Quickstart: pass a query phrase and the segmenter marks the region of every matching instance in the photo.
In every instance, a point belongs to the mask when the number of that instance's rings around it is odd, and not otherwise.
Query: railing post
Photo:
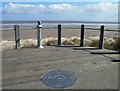
[[[19,25],[14,25],[15,35],[15,45],[16,43],[15,47],[16,49],[20,48],[20,36],[19,29]]]
[[[100,29],[100,34],[99,45],[99,49],[102,49],[104,45],[103,46],[104,34],[104,25],[102,25]]]
[[[80,47],[83,47],[84,41],[84,25],[81,25],[81,36],[80,43]]]
[[[37,47],[40,48],[44,48],[42,45],[42,39],[41,32],[42,24],[41,26],[41,21],[38,21],[37,30]]]
[[[59,23],[58,28],[58,46],[61,46],[61,25]]]

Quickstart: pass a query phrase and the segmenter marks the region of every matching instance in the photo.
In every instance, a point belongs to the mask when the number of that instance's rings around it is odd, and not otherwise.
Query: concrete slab
[[[111,60],[115,59],[116,61],[118,58],[118,54],[101,54],[103,55],[95,54],[91,54],[91,52],[98,52],[99,50],[100,49],[90,48],[90,49],[75,47],[58,47],[50,46],[42,49],[34,48],[22,48],[17,50],[15,49],[7,51],[3,51],[2,54],[2,66],[3,85],[3,89],[52,89],[52,88],[45,86],[41,80],[41,77],[48,72],[52,70],[62,70],[74,72],[76,75],[78,80],[77,83],[70,87],[66,88],[67,89],[117,89],[118,87],[118,62],[112,62]],[[99,51],[106,52],[112,52],[112,51],[104,49]]]

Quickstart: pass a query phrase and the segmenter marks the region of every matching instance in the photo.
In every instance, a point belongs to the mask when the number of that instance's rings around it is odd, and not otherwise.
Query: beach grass
[[[116,50],[120,50],[120,37],[114,37],[115,43],[113,45],[113,49]]]
[[[120,37],[116,37],[116,36],[112,38],[109,38],[107,36],[104,40],[104,48],[107,49],[114,50],[118,51],[116,50],[120,49]],[[64,45],[70,45],[79,46],[80,44],[80,37],[74,36],[69,38],[62,37],[61,40],[61,44]],[[94,37],[96,36],[92,37],[88,37],[84,39],[84,46],[91,47],[98,47],[99,45],[99,36]],[[16,42],[12,41],[5,40],[0,42],[0,46],[2,46],[2,48],[0,48],[4,51],[5,50],[14,49],[15,47],[15,43]],[[47,37],[49,38],[43,38],[42,41],[43,46],[56,46],[58,41],[57,38],[51,37]],[[37,40],[35,39],[24,39],[26,40],[21,40],[20,43],[21,43],[21,47],[33,47],[37,46]]]

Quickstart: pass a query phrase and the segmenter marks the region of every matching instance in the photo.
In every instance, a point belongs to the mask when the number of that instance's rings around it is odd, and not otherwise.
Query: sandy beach
[[[20,38],[23,39],[36,39],[37,37],[37,29],[32,29],[34,30],[20,30]],[[71,37],[76,36],[80,37],[80,29],[62,29],[62,37],[69,37],[67,38]],[[42,29],[42,38],[54,37],[57,38],[57,36],[58,30],[56,29]],[[15,37],[14,32],[14,30],[5,30],[7,31],[2,31],[2,40],[14,40],[14,35]],[[85,30],[85,37],[92,36],[90,37],[95,36],[99,36],[99,30]],[[118,32],[114,32],[110,31],[111,32],[105,31],[105,35],[103,36],[108,37],[112,37],[116,35],[117,33]]]

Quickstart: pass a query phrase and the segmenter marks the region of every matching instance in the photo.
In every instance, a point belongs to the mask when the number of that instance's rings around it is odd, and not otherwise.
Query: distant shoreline
[[[47,22],[43,21],[45,22],[42,21],[43,28],[41,29],[49,29],[56,28],[57,30],[58,24],[61,24],[62,28],[75,29],[80,29],[81,25],[83,24],[86,26],[84,27],[90,28],[88,27],[92,28],[90,27],[95,28],[100,28],[100,26],[104,25],[106,29],[118,29],[118,24],[114,23],[112,23],[112,22],[108,24],[103,22],[101,23],[91,23],[93,22],[89,23],[90,22],[86,23],[88,22],[84,23],[83,21],[83,23],[79,21],[78,22],[76,21],[77,22],[72,21],[74,22],[68,21],[52,21],[54,22],[50,21],[45,21]],[[9,28],[13,28],[14,30],[14,25],[19,25],[21,29],[22,28],[27,28],[25,27],[33,28],[37,27],[37,23],[38,25],[37,21],[30,21],[32,22],[28,21],[3,21],[3,22],[0,26],[1,30],[5,30],[5,29],[9,30]]]
[[[91,23],[104,24],[102,23],[107,24],[118,24],[119,22],[103,21],[84,21],[70,20],[42,20],[41,19],[42,23]],[[1,20],[2,24],[11,23],[37,23],[38,20],[3,20],[2,22]],[[39,19],[39,21],[40,21],[40,20]]]

